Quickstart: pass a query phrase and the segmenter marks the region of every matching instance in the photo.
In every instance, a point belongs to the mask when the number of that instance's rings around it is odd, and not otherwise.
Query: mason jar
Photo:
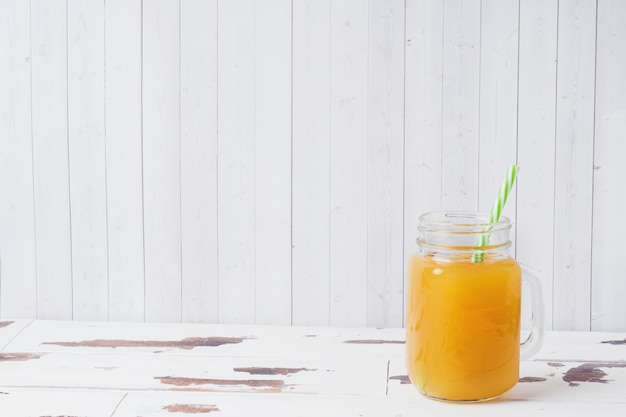
[[[406,333],[406,354],[407,368],[410,379],[422,394],[433,399],[456,402],[484,401],[495,398],[512,388],[519,380],[519,360],[528,358],[539,349],[543,335],[543,314],[541,288],[538,276],[528,268],[518,263],[509,255],[511,221],[505,217],[490,224],[488,214],[472,212],[442,211],[421,215],[418,230],[418,251],[409,258]],[[532,317],[530,335],[520,344],[522,288],[523,280],[530,286]]]

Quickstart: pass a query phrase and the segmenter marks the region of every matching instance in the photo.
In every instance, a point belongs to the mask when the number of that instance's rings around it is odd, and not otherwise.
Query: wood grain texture
[[[37,319],[72,319],[72,281],[70,215],[70,198],[68,162],[68,105],[67,88],[68,84],[67,47],[67,8],[65,2],[51,2],[36,0],[31,3],[31,49],[32,59],[31,78],[32,100],[32,155],[34,188],[36,248],[37,254]]]
[[[404,165],[403,161],[404,143],[403,115],[404,111],[404,79],[403,75],[405,39],[404,2],[391,0],[370,4],[369,12],[370,16],[368,99],[368,124],[367,231],[367,325],[375,327],[393,327],[401,325],[404,309],[403,285],[404,281],[403,220]]]
[[[591,284],[593,172],[595,65],[589,65],[589,59],[595,55],[596,17],[596,2],[591,0],[559,2],[559,17],[557,55],[557,85],[556,122],[554,231],[557,239],[554,250],[554,288],[553,325],[557,329],[590,330],[590,299],[588,295]]]
[[[255,181],[254,208],[255,226],[254,233],[255,257],[255,322],[269,324],[290,324],[292,307],[291,292],[291,275],[292,261],[291,257],[292,181],[292,95],[292,3],[285,0],[274,0],[256,4],[254,65],[255,69],[255,103],[254,133],[255,137]]]
[[[621,168],[626,146],[623,136],[626,129],[626,79],[622,70],[626,64],[626,31],[619,18],[626,13],[626,4],[618,1],[600,1],[598,5],[596,88],[596,99],[594,145],[593,242],[591,305],[591,329],[596,330],[626,330],[626,325],[617,311],[623,311],[624,298],[626,300],[626,282],[619,273],[621,257],[614,252],[614,246],[626,232],[626,219],[618,213],[624,203],[623,186],[626,176]]]
[[[444,4],[443,42],[442,137],[442,208],[456,210],[478,210],[478,186],[479,158],[480,60],[481,40],[480,36],[481,14],[480,1],[468,1],[453,0]]]
[[[29,4],[17,1],[7,1],[0,4],[0,50],[4,51],[0,60],[0,120],[0,192],[2,196],[0,204],[0,274],[0,314],[6,317],[33,317],[36,313],[36,240],[34,220],[31,101],[31,53],[29,23],[30,15]]]
[[[368,47],[369,17],[367,3],[357,1],[335,1],[331,2],[330,101],[330,199],[329,203],[330,217],[330,276],[329,300],[330,304],[330,324],[336,326],[364,326],[366,321],[367,265],[367,226],[368,146]]]
[[[181,321],[181,194],[180,171],[180,14],[179,1],[162,1],[143,3],[142,82],[143,139],[142,144],[143,168],[143,214],[145,266],[145,319],[153,321]]]
[[[296,0],[293,4],[293,41],[292,168],[292,306],[292,323],[300,325],[329,325],[330,257],[329,253],[330,225],[330,156],[329,134],[330,130],[330,43],[330,1]]]
[[[108,320],[108,255],[106,197],[105,99],[104,56],[104,4],[98,0],[82,1],[70,0],[68,4],[68,129],[70,204],[72,255],[73,318],[80,320]]]
[[[255,275],[256,267],[255,244],[255,198],[256,146],[255,121],[255,84],[256,76],[255,59],[256,9],[253,1],[222,2],[218,7],[218,38],[220,43],[217,56],[219,87],[218,96],[218,222],[219,280],[219,321],[232,322],[255,322],[256,300]]]
[[[140,321],[144,319],[144,270],[142,148],[142,55],[142,29],[141,1],[112,0],[105,3],[105,75],[106,103],[105,108],[107,208],[109,320],[125,320]]]
[[[182,320],[188,322],[215,322],[219,320],[219,305],[217,188],[218,164],[217,118],[217,64],[218,30],[217,1],[186,1],[181,4],[181,50],[181,103],[181,210]]]

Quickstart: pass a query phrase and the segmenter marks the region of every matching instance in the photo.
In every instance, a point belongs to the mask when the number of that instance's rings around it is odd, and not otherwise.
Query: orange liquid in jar
[[[497,397],[515,385],[519,377],[520,311],[521,295],[521,269],[513,259],[491,259],[487,257],[481,262],[440,260],[415,254],[409,259],[408,270],[409,288],[406,330],[407,334],[407,366],[410,379],[422,393],[430,397],[454,401],[474,401]]]

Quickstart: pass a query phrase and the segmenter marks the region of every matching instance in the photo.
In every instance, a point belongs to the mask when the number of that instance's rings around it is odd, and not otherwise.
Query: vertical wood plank
[[[142,172],[141,79],[141,0],[106,0],[105,5],[105,75],[106,103],[105,107],[107,196],[109,288],[109,321],[144,321],[144,266],[143,233]]]
[[[330,1],[308,0],[293,0],[293,7],[293,149],[292,212],[293,265],[292,270],[293,296],[292,323],[296,325],[329,325],[329,166],[330,92]]]
[[[182,321],[187,322],[217,322],[219,310],[218,287],[217,194],[217,1],[187,0],[181,3],[181,186],[182,269]]]
[[[443,136],[442,143],[442,208],[457,210],[476,210],[478,206],[479,117],[480,43],[480,0],[452,0],[444,2],[443,86],[442,99]]]
[[[623,19],[626,15],[626,3],[615,0],[602,0],[598,2],[597,31],[596,106],[593,217],[592,305],[591,328],[597,331],[626,331],[626,323],[624,317],[624,301],[626,297],[626,281],[621,273],[621,242],[626,233],[626,218],[620,213],[625,201],[623,190],[626,177],[623,167],[626,145],[623,134],[626,130],[626,31]]]
[[[519,0],[482,0],[481,7],[480,78],[479,155],[479,210],[489,212],[510,164],[517,162],[517,122],[518,48]],[[516,215],[515,188],[509,196],[503,214],[515,221]],[[516,242],[513,228],[510,235],[512,242]],[[510,251],[514,255],[514,247]]]
[[[516,247],[517,259],[535,269],[542,278],[545,312],[545,323],[547,330],[552,328],[553,259],[554,237],[553,223],[554,207],[554,191],[555,134],[557,19],[557,0],[520,1],[518,128],[518,162],[521,168],[520,175],[517,181],[517,210]]]
[[[403,240],[403,176],[404,128],[403,124],[404,110],[404,1],[390,0],[370,3],[368,106],[368,226],[367,240],[368,260],[367,325],[378,327],[402,327],[403,311],[404,255]]]
[[[441,209],[441,184],[442,170],[441,153],[442,131],[442,64],[443,42],[443,2],[428,0],[406,2],[405,113],[405,141],[404,162],[405,166],[404,209],[404,267],[406,268],[409,256],[417,251],[416,238],[420,215],[427,212]]]
[[[406,233],[405,246],[410,247],[407,256],[414,251],[419,214],[441,209],[442,190],[441,186],[442,176],[442,160],[441,156],[442,146],[443,30],[443,2],[427,0],[407,2],[406,21],[405,108],[405,192],[405,229]]]
[[[554,295],[553,326],[561,330],[590,330],[591,242],[594,112],[596,7],[595,0],[568,0],[559,2],[556,132],[555,201],[554,232],[556,238],[554,256]]]
[[[106,207],[105,140],[104,121],[104,9],[102,1],[94,0],[86,1],[68,0],[68,116],[71,222],[73,289],[73,318],[79,320],[106,320],[108,316],[107,228]]]
[[[221,2],[218,7],[218,81],[218,147],[219,153],[218,176],[218,194],[219,296],[220,300],[219,311],[220,322],[230,323],[255,322],[255,120],[255,3],[250,0]]]
[[[33,184],[31,107],[31,60],[30,37],[30,12],[29,3],[17,1],[5,1],[0,4],[0,55],[0,193],[2,197],[0,204],[0,314],[4,317],[28,318],[36,316],[36,265]]]
[[[256,307],[255,318],[257,324],[291,324],[291,87],[292,9],[290,0],[272,0],[256,3],[255,98],[255,135],[256,139],[255,182],[255,245]]]
[[[143,149],[145,282],[145,317],[147,321],[181,321],[181,243],[180,200],[180,76],[179,54],[180,50],[179,1],[158,0],[143,3],[143,61],[142,65]]]
[[[330,324],[336,326],[364,326],[366,321],[367,249],[367,107],[368,73],[368,3],[358,0],[332,1],[331,8],[331,23],[330,136],[330,291],[329,295],[330,311]]]
[[[33,163],[37,267],[37,318],[67,320],[72,319],[72,281],[68,160],[67,45],[67,3],[32,0],[31,5],[32,96]]]

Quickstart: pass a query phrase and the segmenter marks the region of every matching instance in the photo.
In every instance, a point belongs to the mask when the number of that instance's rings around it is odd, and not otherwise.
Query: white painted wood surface
[[[404,267],[413,250],[418,214],[439,209],[488,210],[508,163],[517,162],[523,169],[505,212],[514,220],[514,255],[542,274],[548,329],[626,330],[624,303],[626,284],[618,262],[626,224],[620,215],[625,107],[626,34],[621,25],[626,13],[619,0],[479,1],[396,0],[342,1],[277,0],[271,2],[229,1],[0,0],[0,317],[88,320],[202,322],[391,327],[403,325]]]
[[[31,58],[33,63],[31,71],[31,85],[32,99],[31,106],[34,215],[36,235],[36,317],[46,317],[52,319],[71,319],[73,310],[72,295],[72,272],[70,218],[70,208],[67,88],[68,84],[67,53],[67,9],[65,3],[36,0],[31,3],[31,20],[42,22],[31,29]]]
[[[109,283],[108,262],[106,159],[105,134],[105,70],[104,3],[96,0],[67,2],[67,74],[68,144],[70,215],[73,304],[72,317],[79,320],[108,320],[108,287]]]
[[[145,319],[149,321],[180,321],[182,312],[181,283],[181,185],[180,94],[180,8],[178,2],[161,0],[144,3],[142,7],[142,102],[143,212],[145,309]]]
[[[590,66],[588,60],[592,59],[595,49],[596,23],[596,5],[594,0],[559,2],[558,47],[557,51],[556,128],[555,169],[554,175],[555,185],[554,232],[559,242],[554,248],[554,294],[563,295],[554,299],[553,312],[559,311],[559,315],[553,315],[553,325],[557,328],[567,327],[579,330],[590,329],[591,297],[580,295],[590,289],[592,242],[594,128],[594,108],[595,66]]]
[[[368,248],[368,157],[368,62],[368,31],[369,11],[367,3],[353,0],[331,1],[330,104],[330,138],[329,161],[330,165],[329,216],[329,322],[336,326],[364,326],[366,322],[368,285],[366,279],[368,272],[367,258]],[[345,309],[343,305],[351,305],[351,309]]]
[[[216,322],[219,317],[218,255],[217,176],[218,157],[217,126],[217,66],[214,58],[217,53],[217,22],[217,1],[188,1],[181,5],[181,92],[180,114],[181,120],[181,244],[182,282],[181,296],[183,300],[181,317],[184,322]]]
[[[254,183],[254,228],[241,237],[254,243],[255,257],[254,279],[255,301],[254,321],[267,324],[291,324],[291,204],[292,150],[291,146],[292,72],[292,27],[291,23],[292,9],[291,0],[273,0],[255,3],[254,64],[255,71],[254,112],[254,148],[255,156]]]
[[[331,0],[293,0],[293,31],[292,48],[293,52],[292,121],[292,280],[292,323],[299,325],[330,325],[330,138],[330,95],[329,86],[331,82],[330,63],[331,27],[330,14]]]
[[[404,297],[403,290],[403,203],[404,137],[403,115],[404,109],[403,78],[405,26],[404,17],[404,1],[386,0],[369,3],[369,40],[367,141],[368,145],[367,232],[367,326],[386,327],[402,322]]]
[[[30,112],[31,104],[31,62],[30,29],[18,23],[29,18],[29,5],[22,2],[2,2],[0,6],[0,48],[3,52],[0,61],[0,150],[0,192],[2,196],[0,203],[0,232],[4,237],[0,242],[0,315],[31,316],[35,314],[37,305],[36,282],[37,275],[36,262],[36,232],[34,224],[33,171],[32,124]],[[15,278],[6,280],[6,276]]]
[[[611,1],[598,10],[598,35],[596,91],[597,96],[595,132],[595,136],[603,139],[596,144],[594,159],[594,207],[619,207],[623,200],[621,193],[614,191],[622,189],[626,179],[626,173],[621,169],[623,158],[626,153],[626,142],[623,137],[626,125],[626,82],[619,68],[626,59],[626,29],[619,18],[626,15],[626,4],[619,1]],[[592,251],[592,329],[605,330],[623,326],[623,315],[613,315],[610,311],[622,309],[626,295],[626,280],[608,278],[618,267],[621,257],[614,254],[612,247],[614,242],[621,237],[621,232],[626,230],[626,219],[616,213],[594,210]]]
[[[535,358],[520,364],[520,382],[497,401],[466,405],[440,403],[422,397],[407,380],[404,356],[404,330],[395,328],[386,329],[190,324],[110,323],[23,320],[0,322],[0,414],[14,417],[64,415],[121,417],[130,416],[202,415],[242,416],[252,413],[263,416],[360,416],[465,415],[474,416],[529,415],[560,416],[564,414],[585,415],[601,412],[607,415],[622,415],[626,409],[623,392],[626,381],[625,342],[623,333],[589,332],[548,332],[544,345]]]
[[[253,1],[248,0],[240,2],[226,2],[218,5],[218,50],[217,58],[218,72],[218,194],[219,312],[220,320],[236,323],[253,322],[255,318],[255,269],[255,226],[255,149],[255,106],[256,57],[255,50],[256,9]]]
[[[144,258],[142,158],[142,48],[142,10],[140,1],[113,0],[105,2],[105,51],[106,65],[105,84],[106,94],[105,109],[107,209],[108,249],[108,319],[114,321],[142,321],[144,317]]]
[[[441,149],[442,169],[441,193],[442,197],[442,209],[478,210],[479,180],[479,137],[480,96],[481,2],[477,0],[454,0],[444,3],[443,17],[442,92],[442,145]]]

